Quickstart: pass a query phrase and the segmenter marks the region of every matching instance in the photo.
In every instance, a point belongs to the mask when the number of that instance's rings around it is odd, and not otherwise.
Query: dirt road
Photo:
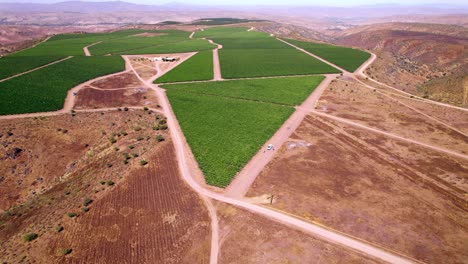
[[[158,74],[146,82],[138,76],[148,88],[154,89],[159,99],[167,121],[176,151],[180,171],[183,178],[191,188],[199,194],[204,200],[209,198],[234,205],[264,216],[275,221],[291,226],[334,243],[345,246],[391,263],[410,263],[414,262],[407,258],[361,241],[314,224],[278,212],[258,205],[252,204],[243,200],[231,198],[204,188],[197,181],[193,175],[199,168],[189,165],[197,163],[192,160],[188,161],[194,157],[189,155],[190,151],[182,131],[173,112],[170,104],[164,90],[151,82],[164,73],[158,70]],[[211,215],[213,232],[211,258],[209,263],[217,263],[217,259],[219,247],[219,242],[217,226],[217,220],[215,211]],[[307,100],[309,105],[314,103],[318,97],[318,92],[316,96],[312,96]],[[327,85],[324,85],[320,88],[324,89]],[[135,75],[137,73],[133,68]],[[210,213],[213,210],[209,208]],[[209,206],[209,202],[205,202]]]
[[[102,43],[102,41],[98,41],[100,42],[93,43],[87,46],[83,47],[83,50],[85,54],[85,56],[91,56],[91,54],[88,48],[92,46],[96,45],[100,43]]]
[[[50,66],[54,64],[56,64],[69,59],[73,57],[74,56],[68,56],[68,57],[52,62],[36,68],[20,73],[13,76],[8,77],[0,80],[0,82],[3,82],[20,76],[26,74],[30,73],[43,68]]]
[[[214,74],[213,81],[218,81],[223,80],[222,76],[221,75],[221,70],[220,66],[219,55],[218,50],[223,48],[223,46],[214,42],[210,39],[206,39],[212,44],[217,45],[217,48],[213,49],[213,72]]]
[[[318,115],[335,120],[339,122],[358,127],[372,132],[377,133],[400,140],[404,141],[437,151],[441,152],[464,159],[468,159],[468,155],[463,154],[447,149],[428,144],[423,143],[418,141],[407,138],[390,133],[373,128],[366,126],[356,122],[350,121],[350,120],[338,117],[314,110],[310,112],[317,115]]]
[[[267,145],[270,144],[278,148],[287,141],[292,134],[298,127],[309,112],[314,109],[317,102],[323,92],[333,79],[334,79],[339,75],[335,74],[330,74],[321,82],[306,100],[302,103],[300,107],[296,107],[296,110],[271,138],[263,145],[257,153],[245,166],[228,186],[225,191],[225,196],[240,198],[244,196],[257,177],[267,164],[271,161],[275,154],[275,151],[271,150],[266,150]]]

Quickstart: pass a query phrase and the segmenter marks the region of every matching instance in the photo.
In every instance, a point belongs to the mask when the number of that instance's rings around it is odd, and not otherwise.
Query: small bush
[[[64,227],[60,225],[58,225],[59,226],[56,226],[55,230],[57,231],[55,232],[60,232],[64,230]]]
[[[103,185],[107,182],[104,181],[100,181],[100,184]]]
[[[82,210],[84,212],[88,212],[90,209],[87,207],[83,207]]]
[[[61,256],[64,256],[69,254],[72,253],[72,249],[70,248],[63,248],[58,250],[57,249],[57,254]]]
[[[140,165],[143,166],[147,165],[149,163],[145,160],[140,160]]]
[[[113,186],[115,184],[112,180],[108,180],[107,183],[108,186]]]
[[[118,152],[120,149],[118,147],[114,147],[114,151]]]
[[[117,141],[114,137],[110,137],[109,140],[111,144],[113,144],[117,142]]]
[[[145,137],[139,136],[135,139],[137,139],[137,141],[142,141],[144,138]]]
[[[111,163],[107,163],[106,167],[107,166],[109,168],[110,168],[114,165]]]
[[[127,136],[129,134],[127,132],[123,131],[120,133],[124,136]]]
[[[69,212],[68,214],[67,212],[67,216],[71,218],[73,218],[77,216],[77,214],[73,212]]]
[[[140,156],[136,153],[133,153],[132,156],[134,158],[136,158]]]
[[[135,146],[131,145],[127,148],[132,149],[134,149],[134,147]]]
[[[157,141],[160,142],[164,141],[166,139],[161,135],[157,135],[156,138]]]
[[[141,127],[139,126],[137,126],[135,127],[134,128],[135,131],[140,131],[141,129]]]
[[[149,110],[148,107],[144,106],[146,107],[143,107],[144,112],[145,111],[148,111]]]
[[[23,237],[23,240],[27,242],[29,242],[34,240],[39,236],[35,233],[27,233],[29,234],[25,234]]]
[[[159,124],[162,125],[167,123],[168,122],[164,119],[160,119],[162,120],[159,120]]]
[[[89,198],[85,198],[83,204],[85,206],[87,206],[93,202],[93,200]]]
[[[124,111],[128,111],[130,109],[128,107],[124,107]]]

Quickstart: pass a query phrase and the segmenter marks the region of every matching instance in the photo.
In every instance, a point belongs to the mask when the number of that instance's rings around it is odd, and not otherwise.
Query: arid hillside
[[[370,50],[378,56],[377,61],[365,72],[370,76],[395,87],[431,99],[460,106],[468,106],[466,79],[467,59],[468,29],[463,27],[448,25],[401,23],[386,23],[353,28],[336,34],[335,44],[353,46]]]

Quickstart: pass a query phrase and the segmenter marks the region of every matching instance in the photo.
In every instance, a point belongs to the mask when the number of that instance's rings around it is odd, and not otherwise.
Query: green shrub
[[[113,186],[115,184],[112,180],[108,180],[107,183],[108,186]]]
[[[85,198],[83,204],[85,206],[86,206],[90,205],[93,201],[93,200],[89,198]]]
[[[61,256],[64,256],[69,254],[72,253],[72,249],[70,248],[63,248],[58,250],[57,249],[57,254]]]
[[[143,166],[147,165],[149,163],[145,160],[140,160],[140,165]]]
[[[38,234],[34,233],[27,233],[29,234],[25,234],[23,237],[23,240],[27,242],[29,242],[35,240],[38,236]]]
[[[68,214],[67,212],[67,216],[71,218],[73,218],[77,216],[77,214],[73,212],[69,212]]]
[[[64,229],[64,227],[60,225],[58,225],[58,227],[57,225],[55,229],[56,231],[57,232],[62,232]]]
[[[157,135],[156,138],[157,141],[160,142],[164,141],[166,139],[161,135]]]

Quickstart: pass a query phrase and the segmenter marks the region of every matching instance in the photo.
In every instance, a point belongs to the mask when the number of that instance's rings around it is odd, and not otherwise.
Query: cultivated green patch
[[[261,145],[266,142],[293,112],[293,108],[274,104],[254,102],[250,101],[184,92],[174,89],[167,92],[169,99],[186,138],[196,158],[208,184],[223,187],[227,186],[235,175],[259,149]]]
[[[306,54],[294,49],[282,49],[278,50],[264,49],[221,49],[219,52],[222,76],[226,78],[256,77],[273,76],[303,75],[329,73],[338,73],[338,70]]]
[[[213,79],[213,63],[212,50],[203,51],[196,54],[184,62],[161,77],[154,82],[156,83],[178,82],[183,81],[192,81],[209,80]]]
[[[163,87],[169,90],[174,90],[200,94],[204,94],[250,100],[280,104],[293,106],[301,104],[312,92],[324,78],[323,76],[302,76],[300,77],[274,78],[243,80],[236,80],[216,82],[207,82],[183,84],[178,84],[164,85]]]
[[[158,54],[175,53],[194,52],[196,51],[211,50],[215,48],[215,45],[211,44],[206,40],[200,39],[196,39],[190,40],[188,39],[183,41],[170,44],[153,46],[148,47],[144,48],[127,51],[120,52],[116,54]]]
[[[125,64],[121,57],[113,56],[108,56],[104,57],[75,57],[64,61],[21,76],[0,83],[0,114],[16,114],[37,112],[54,111],[62,108],[68,90],[79,84],[91,79],[104,75],[124,70]]]
[[[45,56],[23,57],[14,57],[9,56],[0,58],[0,79],[2,79],[36,68],[55,61],[59,60],[63,58],[62,56]]]
[[[285,39],[287,41],[312,53],[348,71],[353,72],[361,65],[370,58],[370,54],[362,50],[344,47],[325,44],[308,42],[296,41],[298,40]]]

